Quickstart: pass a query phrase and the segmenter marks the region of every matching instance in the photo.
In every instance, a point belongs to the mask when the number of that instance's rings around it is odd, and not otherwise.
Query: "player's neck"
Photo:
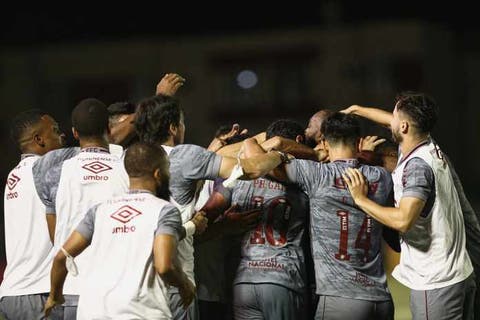
[[[173,136],[169,136],[166,141],[162,142],[161,144],[166,146],[175,147],[175,144]]]
[[[132,190],[146,190],[152,192],[154,195],[156,192],[156,185],[154,180],[152,179],[148,179],[142,178],[144,177],[138,178],[130,177],[129,182],[129,189]]]
[[[357,158],[357,153],[353,150],[349,148],[344,146],[340,146],[332,147],[330,145],[329,154],[329,158],[331,162],[338,160],[344,159],[348,159]]]
[[[404,136],[403,140],[400,145],[400,149],[403,156],[407,155],[420,144],[425,141],[428,140],[429,136],[428,134],[424,134],[422,135],[408,135]]]
[[[81,138],[79,141],[80,148],[82,148],[99,147],[108,149],[108,142],[102,137],[93,137],[91,138]]]

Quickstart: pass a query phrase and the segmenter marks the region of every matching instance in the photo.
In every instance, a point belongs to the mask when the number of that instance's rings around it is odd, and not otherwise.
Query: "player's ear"
[[[77,140],[79,140],[79,134],[77,130],[73,127],[72,126],[72,131],[73,137]]]
[[[406,133],[408,132],[410,126],[408,121],[402,120],[400,124],[400,131],[405,134]]]
[[[39,133],[35,131],[33,135],[33,140],[35,143],[41,147],[45,147],[45,143],[42,137]]]
[[[176,136],[177,130],[177,126],[173,125],[175,124],[170,124],[169,129],[169,134],[172,136]]]
[[[319,143],[323,145],[324,150],[328,151],[330,147],[329,143],[328,142],[325,138],[322,138],[321,142]]]
[[[295,142],[302,144],[300,143],[304,143],[304,137],[301,135],[297,135],[295,140],[297,141]]]
[[[154,170],[153,177],[156,179],[154,180],[160,181],[161,179],[161,173],[159,168],[157,168]]]

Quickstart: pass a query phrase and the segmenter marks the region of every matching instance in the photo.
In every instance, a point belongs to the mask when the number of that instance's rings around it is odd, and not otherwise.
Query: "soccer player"
[[[79,140],[80,148],[73,148],[69,151],[65,150],[53,151],[42,160],[48,164],[42,163],[34,172],[34,176],[38,181],[38,189],[41,193],[41,198],[46,206],[47,218],[51,226],[50,231],[54,231],[54,240],[55,252],[59,251],[61,245],[65,242],[90,207],[110,197],[124,193],[128,188],[128,179],[122,162],[119,157],[109,153],[107,138],[108,134],[108,116],[107,107],[97,99],[84,99],[72,110],[72,129],[74,137]],[[77,261],[79,273],[76,277],[69,275],[66,280],[64,290],[66,297],[64,311],[66,319],[75,319],[79,291],[90,257],[87,249]],[[64,160],[66,152],[71,158]],[[44,171],[37,171],[43,167],[49,167]],[[48,161],[55,164],[49,165]]]
[[[262,219],[254,230],[247,232],[242,236],[241,247],[241,258],[234,281],[234,289],[233,306],[235,319],[304,319],[307,313],[305,300],[306,296],[306,270],[302,243],[305,239],[304,232],[308,217],[308,198],[301,190],[294,186],[283,184],[271,178],[259,178],[251,181],[238,181],[233,190],[231,202],[237,204],[240,210],[244,211],[256,208],[262,210]],[[300,142],[304,141],[304,128],[299,124],[290,120],[278,120],[271,124],[266,131],[267,139],[278,136]]]
[[[45,207],[38,196],[34,188],[32,172],[32,166],[41,156],[51,150],[61,148],[64,143],[64,134],[60,132],[58,125],[53,118],[42,110],[35,109],[21,112],[12,120],[11,129],[11,138],[21,151],[21,158],[19,164],[8,174],[4,200],[5,237],[7,264],[0,288],[0,315],[7,319],[31,320],[41,318],[43,309],[49,287],[49,271],[53,257],[53,248],[49,236],[45,214]],[[57,319],[62,314],[51,317]]]
[[[324,109],[317,112],[309,119],[309,122],[305,131],[305,136],[306,140],[305,143],[312,148],[314,148],[318,145],[321,144],[323,136],[321,130],[321,126],[324,120],[334,112],[328,109]]]
[[[344,177],[355,203],[376,220],[401,232],[402,236],[400,264],[395,268],[393,275],[398,281],[411,289],[410,307],[414,319],[459,319],[463,318],[466,279],[472,274],[472,265],[465,246],[465,230],[461,205],[452,176],[452,172],[438,145],[432,141],[430,134],[437,119],[436,106],[433,100],[425,94],[408,92],[397,97],[393,114],[378,109],[351,107],[346,112],[358,114],[383,124],[390,124],[394,140],[399,143],[401,154],[396,168],[393,173],[395,208],[385,207],[365,197],[366,182],[358,171],[350,169]],[[465,306],[469,309],[474,306]]]
[[[310,230],[312,253],[314,261],[316,280],[316,292],[320,296],[316,312],[315,319],[393,319],[393,303],[387,287],[381,252],[382,225],[367,215],[355,205],[342,179],[342,173],[348,168],[359,168],[367,177],[370,187],[368,196],[378,202],[385,203],[391,190],[392,182],[389,173],[384,168],[361,165],[356,158],[360,133],[358,121],[351,116],[335,113],[322,122],[323,144],[329,155],[330,163],[319,163],[306,160],[292,160],[284,165],[284,170],[277,169],[272,174],[279,180],[296,184],[310,197]]]
[[[67,257],[63,250],[70,256],[74,257],[80,254],[89,246],[91,254],[88,267],[84,270],[83,283],[80,295],[77,319],[87,320],[96,319],[171,319],[171,314],[168,304],[167,285],[178,287],[183,305],[189,305],[194,296],[194,287],[183,272],[174,262],[177,242],[184,234],[178,209],[168,202],[168,198],[162,199],[157,197],[168,184],[169,177],[167,156],[162,148],[138,142],[128,149],[125,156],[125,167],[129,177],[130,189],[127,193],[107,200],[90,209],[55,258],[52,270],[52,286],[45,310],[47,315],[54,306],[63,300],[62,288],[69,270],[66,264]]]
[[[193,236],[198,225],[206,226],[205,219],[201,213],[195,214],[194,206],[197,190],[197,181],[206,179],[211,180],[219,177],[228,178],[237,162],[236,158],[223,157],[196,145],[183,144],[185,131],[184,114],[176,99],[162,94],[142,100],[138,105],[135,125],[140,141],[152,143],[163,147],[169,156],[170,164],[170,183],[171,201],[180,209],[182,220],[187,231],[187,237],[178,243],[178,256],[182,264],[183,271],[187,274],[188,278],[194,283],[194,275]],[[262,170],[270,169],[281,163],[281,159],[274,152],[255,159],[241,159],[240,162],[246,178],[256,178]],[[188,317],[195,319],[198,315],[196,299],[186,310],[181,306],[180,297],[176,289],[171,289],[171,308],[174,319],[184,319]],[[268,167],[263,166],[268,163]]]

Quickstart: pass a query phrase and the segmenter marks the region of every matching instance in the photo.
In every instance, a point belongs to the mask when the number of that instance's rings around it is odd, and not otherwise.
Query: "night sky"
[[[373,21],[409,19],[420,19],[425,21],[444,25],[459,32],[479,28],[480,24],[477,17],[478,12],[471,5],[453,6],[451,2],[447,4],[431,4],[420,1],[385,1],[381,2],[355,1],[327,1],[305,4],[290,1],[285,4],[266,4],[262,2],[227,2],[221,5],[175,1],[170,4],[162,1],[161,5],[149,4],[119,5],[98,9],[87,3],[69,3],[69,8],[58,7],[54,10],[46,8],[23,10],[4,10],[1,21],[1,45],[29,45],[60,42],[101,40],[140,36],[226,34],[238,32],[301,27],[352,24]]]

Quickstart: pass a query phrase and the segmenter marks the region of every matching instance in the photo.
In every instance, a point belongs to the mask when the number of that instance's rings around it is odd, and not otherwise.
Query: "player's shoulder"
[[[426,168],[430,168],[429,164],[423,158],[418,156],[414,156],[407,160],[404,167],[404,171],[406,168],[407,170],[411,168],[418,169]]]
[[[200,146],[192,144],[182,144],[174,147],[171,151],[170,156],[175,156],[193,154],[201,153],[205,152],[209,152],[208,150]]]
[[[50,168],[55,166],[78,155],[81,149],[77,147],[69,147],[67,148],[63,148],[50,151],[41,157],[35,162],[34,166],[34,170],[37,170],[45,172]]]

